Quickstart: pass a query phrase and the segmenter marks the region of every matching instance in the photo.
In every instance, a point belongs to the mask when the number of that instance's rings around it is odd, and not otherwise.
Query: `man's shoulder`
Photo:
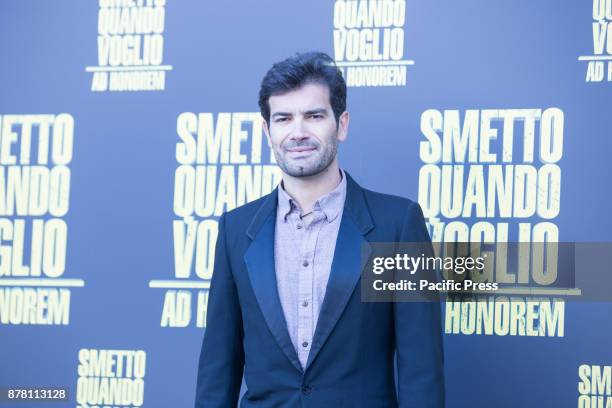
[[[246,231],[255,216],[265,203],[267,200],[272,199],[273,192],[264,195],[259,198],[244,204],[224,213],[223,216],[225,219],[226,228],[232,229],[237,228]]]
[[[394,242],[406,241],[407,242],[422,242],[429,241],[429,233],[427,232],[425,220],[421,207],[417,202],[405,197],[373,191],[368,189],[363,189],[364,197],[376,231],[378,231],[372,239],[381,241]]]
[[[362,187],[362,190],[369,209],[374,218],[382,217],[383,218],[387,218],[391,217],[396,219],[399,217],[403,218],[412,213],[422,213],[418,203],[408,198],[390,194],[375,191]]]

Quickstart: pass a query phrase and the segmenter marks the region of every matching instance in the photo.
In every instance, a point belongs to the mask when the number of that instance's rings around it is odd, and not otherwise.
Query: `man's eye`
[[[323,115],[319,114],[315,114],[310,116],[313,118],[318,119],[323,118]]]
[[[288,120],[288,118],[279,118],[274,122],[282,122]]]

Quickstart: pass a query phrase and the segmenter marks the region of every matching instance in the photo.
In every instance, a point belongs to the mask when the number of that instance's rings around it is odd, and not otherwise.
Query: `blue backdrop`
[[[0,185],[0,386],[62,386],[70,389],[69,406],[120,406],[187,407],[193,405],[198,357],[203,336],[211,258],[219,212],[268,192],[279,176],[259,127],[257,97],[260,81],[270,65],[299,51],[322,50],[333,56],[352,81],[348,92],[349,138],[340,148],[340,165],[370,189],[412,198],[431,210],[430,220],[470,229],[478,222],[506,225],[513,240],[522,223],[543,223],[563,241],[609,241],[612,237],[610,165],[610,111],[612,97],[612,5],[610,1],[424,1],[201,1],[27,0],[0,3]],[[591,394],[610,403],[611,336],[611,304],[566,301],[555,331],[538,334],[470,334],[470,317],[464,314],[459,333],[452,330],[453,320],[444,323],[448,407],[593,407]],[[465,170],[459,183],[469,190],[468,171],[480,165],[488,175],[492,166],[525,166],[535,172],[552,165],[554,175],[538,184],[530,177],[524,202],[537,206],[542,199],[549,212],[531,211],[524,215],[477,212],[487,196],[476,191],[473,210],[453,216],[434,208],[450,205],[421,171],[427,164],[433,173],[446,165]],[[452,140],[452,114],[460,118],[457,130],[474,137],[475,160],[449,154],[450,160],[425,157],[435,150],[435,138]],[[100,390],[113,379],[124,379],[125,400],[111,402]],[[502,296],[492,318],[502,326],[509,298]],[[524,159],[531,122],[535,144],[533,159]],[[502,154],[503,135],[515,147],[512,156]],[[528,306],[528,297],[519,294],[509,301]],[[498,136],[487,136],[487,114]],[[504,129],[503,116],[514,115],[518,118]],[[546,155],[545,135],[557,150]],[[600,388],[585,381],[601,377],[605,380]],[[438,182],[439,189],[450,194],[451,183]],[[494,209],[505,201],[493,198]],[[215,136],[221,144],[216,158]]]

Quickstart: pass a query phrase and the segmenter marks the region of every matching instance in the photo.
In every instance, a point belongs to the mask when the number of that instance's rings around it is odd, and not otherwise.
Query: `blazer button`
[[[310,386],[306,385],[302,387],[302,393],[307,395],[311,393],[312,389]]]

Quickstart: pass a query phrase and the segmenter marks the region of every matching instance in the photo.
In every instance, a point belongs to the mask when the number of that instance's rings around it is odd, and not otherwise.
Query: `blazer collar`
[[[366,235],[374,226],[364,195],[363,188],[352,178],[348,172],[344,171],[346,178],[347,186],[346,197],[343,210],[349,214],[362,235]],[[268,217],[276,212],[278,204],[278,185],[265,199],[263,203],[256,213],[246,231],[248,237],[253,241]]]
[[[302,368],[290,338],[278,293],[275,270],[274,253],[275,220],[278,198],[276,189],[268,195],[254,217],[246,232],[252,241],[244,256],[251,284],[266,323],[280,348],[294,367],[302,373],[309,368],[324,345],[349,301],[361,274],[361,259],[368,259],[371,253],[371,248],[364,236],[374,227],[362,188],[347,174],[347,193],[329,278],[306,367]]]

